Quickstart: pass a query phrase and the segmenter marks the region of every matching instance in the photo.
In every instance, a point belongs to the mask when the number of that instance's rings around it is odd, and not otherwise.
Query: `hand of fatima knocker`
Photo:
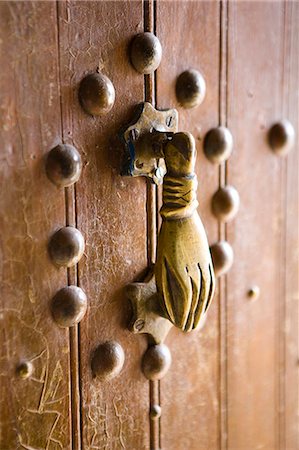
[[[158,297],[165,317],[177,327],[185,331],[189,331],[197,327],[201,318],[206,312],[214,293],[215,283],[213,268],[206,234],[197,210],[197,178],[194,172],[194,168],[196,156],[195,142],[193,136],[189,133],[177,133],[165,144],[164,155],[167,171],[163,184],[163,205],[160,211],[163,220],[158,241],[157,260],[155,266],[155,274]]]
[[[175,109],[162,111],[156,110],[150,103],[143,103],[138,110],[138,114],[123,134],[127,149],[124,174],[135,176],[146,176],[154,182],[163,182],[163,204],[160,212],[162,223],[158,239],[157,258],[154,267],[143,282],[130,283],[127,287],[127,296],[131,301],[133,312],[131,328],[134,333],[146,333],[155,344],[163,343],[170,329],[173,325],[186,332],[195,329],[202,324],[214,293],[215,283],[213,267],[208,243],[205,231],[197,211],[197,179],[194,169],[196,157],[195,141],[190,133],[177,132],[178,113]],[[157,173],[162,176],[157,180]]]

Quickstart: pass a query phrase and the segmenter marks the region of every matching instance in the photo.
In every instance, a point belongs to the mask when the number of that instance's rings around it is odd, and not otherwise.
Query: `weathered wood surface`
[[[48,237],[65,222],[64,192],[56,188],[46,177],[44,169],[44,155],[61,140],[60,111],[58,79],[56,20],[56,5],[52,2],[0,2],[0,16],[1,76],[0,81],[1,185],[0,207],[1,211],[0,236],[1,304],[0,308],[1,332],[0,408],[1,412],[0,446],[1,450],[32,449],[70,449],[69,402],[69,343],[68,330],[58,328],[52,320],[49,310],[49,301],[56,291],[66,285],[66,270],[56,269],[50,261],[47,252]],[[16,368],[21,361],[32,362],[33,374],[25,380],[16,376]]]
[[[218,124],[219,30],[219,7],[218,3],[202,2],[158,2],[157,7],[157,33],[163,48],[163,58],[157,73],[157,108],[177,107],[179,114],[179,130],[191,132],[195,137],[197,145],[197,163],[196,170],[199,183],[198,194],[199,206],[198,210],[206,230],[210,242],[217,240],[217,222],[211,213],[210,202],[212,195],[218,186],[218,167],[212,165],[205,159],[202,149],[202,140],[208,129]],[[173,328],[165,343],[171,348],[173,359],[172,365],[167,375],[161,382],[161,404],[162,408],[161,429],[161,447],[165,450],[184,448],[189,450],[214,449],[218,448],[219,432],[219,336],[218,325],[219,315],[217,294],[209,310],[207,321],[202,330],[187,335]],[[204,77],[207,85],[207,93],[203,104],[192,110],[185,110],[177,104],[175,93],[175,84],[178,74],[189,68],[198,69]]]
[[[290,196],[290,183],[286,197],[285,160],[273,154],[268,145],[266,136],[269,128],[275,121],[287,116],[284,101],[297,110],[296,83],[291,77],[291,85],[287,85],[290,74],[290,54],[284,42],[290,39],[289,33],[297,33],[298,47],[298,28],[294,20],[292,30],[289,16],[285,16],[285,8],[292,8],[292,4],[280,2],[248,3],[236,2],[229,4],[228,19],[228,126],[232,132],[235,142],[235,150],[228,163],[228,182],[236,186],[241,198],[241,207],[236,220],[227,226],[227,236],[233,247],[235,255],[234,265],[227,278],[227,364],[228,408],[227,437],[229,449],[279,448],[296,450],[298,442],[298,418],[294,402],[287,404],[290,399],[290,391],[298,395],[298,382],[295,378],[297,360],[291,347],[298,345],[285,334],[288,328],[285,315],[286,306],[289,324],[291,315],[295,315],[298,307],[293,300],[295,293],[295,278],[294,253],[291,257],[291,248],[296,242],[296,236],[289,231],[299,223],[292,211],[295,199]],[[252,285],[259,285],[261,296],[254,302],[246,295]],[[285,379],[285,351],[288,355],[288,379]],[[288,280],[288,302],[285,296],[285,275]],[[298,58],[298,48],[292,47],[292,58]],[[296,127],[298,120],[293,109],[291,119]],[[289,439],[287,448],[284,435],[287,431]],[[293,149],[293,155],[291,161],[295,161],[297,149]],[[285,396],[284,379],[287,386],[288,400]],[[298,72],[291,75],[298,80]],[[288,232],[284,233],[286,221]],[[292,173],[292,184],[296,180]],[[291,326],[297,328],[293,320]]]
[[[143,99],[143,76],[135,72],[129,62],[127,50],[131,38],[143,28],[142,1],[124,2],[59,2],[59,28],[63,131],[66,141],[75,145],[84,159],[84,168],[80,180],[76,186],[76,200],[77,226],[86,238],[86,256],[79,264],[78,279],[89,299],[89,309],[79,328],[82,401],[82,429],[83,449],[115,449],[129,448],[141,450],[149,447],[149,433],[148,416],[149,394],[148,383],[140,371],[141,356],[146,347],[146,340],[137,338],[126,329],[131,312],[123,290],[146,266],[146,192],[144,180],[124,178],[120,176],[120,169],[122,146],[118,138],[120,127],[130,120],[135,105]],[[113,109],[105,116],[96,118],[86,114],[79,105],[77,94],[80,81],[86,74],[98,70],[110,78],[116,90],[116,100]],[[118,377],[106,383],[102,383],[91,377],[90,360],[95,347],[107,340],[115,340],[122,345],[126,358],[124,368]]]
[[[288,172],[285,174],[285,162],[272,154],[266,140],[267,129],[275,120],[288,116],[294,125],[298,125],[296,89],[298,78],[298,31],[295,26],[298,9],[295,4],[269,3],[251,5],[241,2],[227,5],[224,1],[220,7],[221,21],[221,66],[215,57],[214,68],[220,81],[219,122],[231,129],[235,142],[233,155],[219,173],[219,183],[228,182],[236,187],[241,197],[241,211],[231,224],[219,227],[219,235],[231,242],[235,253],[235,263],[227,278],[221,280],[221,304],[219,325],[208,320],[196,343],[199,349],[201,339],[208,339],[208,329],[214,330],[214,341],[220,336],[220,349],[213,351],[213,341],[203,343],[206,359],[200,354],[192,358],[191,337],[178,336],[175,342],[172,334],[168,339],[171,348],[175,348],[173,368],[161,385],[161,392],[163,412],[161,423],[163,448],[174,448],[178,442],[188,448],[212,448],[219,445],[233,449],[264,447],[268,449],[281,448],[295,449],[298,445],[298,379],[297,371],[298,333],[297,317],[298,261],[294,250],[298,245],[297,221],[295,211],[299,196],[290,187],[298,185],[297,165],[288,161]],[[157,75],[158,87],[158,105],[165,107],[174,105],[174,80],[182,70],[191,67],[196,68],[196,61],[206,76],[207,60],[214,53],[208,37],[210,28],[206,31],[204,39],[198,39],[198,30],[202,30],[204,25],[199,26],[201,17],[209,24],[208,6],[194,2],[169,4],[165,2],[158,6],[157,34],[162,40],[164,59]],[[192,130],[206,115],[205,102],[195,111],[180,111],[180,129]],[[204,222],[210,234],[213,219],[205,216],[209,209],[210,196],[216,183],[208,178],[209,182],[203,196],[207,202],[203,209]],[[256,302],[250,302],[246,292],[254,284],[261,286],[261,298]],[[184,45],[172,45],[171,30],[167,27],[168,19],[170,28],[176,22],[176,35],[184,36]],[[214,107],[215,119],[211,118],[213,107],[210,103],[208,128],[217,125],[217,103]],[[207,83],[208,96],[217,90],[217,80],[213,84]],[[203,183],[209,175],[209,166],[199,165],[204,174]],[[215,357],[215,372],[206,364]],[[214,402],[208,396],[213,381]],[[197,39],[204,42],[202,50],[197,47]],[[211,35],[215,46],[215,36],[220,33],[214,30]],[[296,150],[288,158],[296,162]],[[191,27],[196,17],[196,31]],[[285,101],[289,106],[289,111],[282,106]],[[172,50],[179,51],[183,52],[178,57]],[[182,426],[173,428],[174,421]],[[213,24],[218,23],[213,12]],[[217,358],[221,369],[217,371]],[[205,408],[203,413],[200,409],[202,404]],[[226,23],[229,31],[226,37]]]
[[[130,67],[127,49],[131,36],[143,30],[143,6],[140,0],[128,2],[0,2],[0,59],[2,70],[0,85],[1,174],[0,269],[2,275],[0,316],[1,326],[1,413],[0,450],[33,449],[123,449],[141,450],[150,448],[148,415],[150,387],[141,373],[140,362],[146,346],[146,339],[132,335],[126,329],[130,312],[122,287],[140,276],[147,263],[147,242],[151,260],[154,253],[155,192],[149,188],[147,196],[144,181],[119,177],[121,145],[117,138],[118,131],[131,117],[135,104],[144,100],[144,78]],[[234,248],[235,262],[228,276],[223,278],[202,330],[187,335],[173,328],[166,342],[174,355],[172,367],[162,382],[151,385],[151,402],[161,399],[162,419],[152,427],[152,445],[164,449],[212,450],[218,448],[236,449],[297,450],[299,442],[298,407],[298,147],[284,160],[270,152],[266,138],[267,129],[275,120],[286,117],[298,128],[298,36],[299,4],[295,2],[158,2],[155,13],[157,33],[163,48],[163,59],[156,78],[157,107],[177,107],[180,115],[179,129],[192,132],[197,140],[197,173],[199,180],[199,211],[211,242],[225,236]],[[44,157],[48,150],[62,141],[75,145],[82,155],[85,167],[78,184],[64,193],[51,184],[44,174]],[[49,260],[46,249],[49,236],[66,221],[78,227],[86,238],[86,251],[78,270],[56,269]],[[98,69],[109,77],[116,88],[116,104],[107,116],[93,119],[81,110],[77,97],[78,85],[83,76]],[[89,310],[79,327],[68,331],[56,327],[49,313],[49,301],[54,293],[69,282],[79,284],[88,296]],[[124,368],[118,378],[102,384],[91,377],[90,362],[91,354],[98,344],[111,339],[116,340],[123,346],[126,357]],[[175,100],[175,79],[182,71],[189,68],[201,70],[207,84],[207,94],[204,103],[194,110],[183,110]],[[220,169],[204,159],[202,141],[207,131],[220,123],[231,130],[235,143],[232,157]],[[210,201],[219,183],[234,184],[242,199],[238,216],[227,226],[219,225],[211,213]],[[23,360],[31,361],[35,371],[27,380],[16,377],[16,366]],[[261,297],[254,302],[247,297],[247,291],[254,283],[261,287]],[[146,99],[155,99],[154,84],[147,81]]]
[[[285,189],[285,201],[283,206],[284,236],[283,248],[284,254],[282,260],[285,264],[283,272],[285,292],[282,293],[282,316],[281,331],[282,335],[281,394],[281,404],[280,408],[282,416],[281,423],[281,448],[290,449],[295,449],[299,448],[299,324],[299,273],[298,269],[299,263],[298,249],[299,245],[299,188],[298,173],[299,161],[298,157],[299,151],[298,137],[299,127],[299,92],[298,88],[299,72],[299,2],[289,2],[285,4],[284,21],[284,54],[282,104],[283,115],[288,118],[295,127],[297,137],[295,147],[289,154],[283,165]]]

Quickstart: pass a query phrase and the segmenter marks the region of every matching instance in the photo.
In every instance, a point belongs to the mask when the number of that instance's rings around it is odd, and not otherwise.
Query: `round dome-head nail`
[[[84,238],[79,230],[71,226],[66,226],[68,227],[63,227],[54,233],[49,242],[48,248],[49,254],[54,264],[58,266],[67,267],[71,267],[78,263],[83,255],[85,246]]]
[[[164,377],[168,370],[171,364],[171,354],[169,348],[164,344],[154,345],[149,347],[145,353],[143,357],[142,364],[142,369],[144,374],[147,379],[152,380],[158,380]]]
[[[202,103],[205,97],[206,91],[206,84],[204,79],[200,72],[194,69],[190,69],[185,71],[178,76],[176,83],[176,96],[178,101],[181,106],[187,109],[196,107]]]
[[[52,300],[51,307],[52,316],[55,322],[61,327],[70,327],[75,325],[81,321],[85,314],[87,309],[87,299],[86,295],[83,290],[79,287],[75,286],[66,286],[57,292]]]
[[[289,153],[289,151],[293,148],[295,140],[295,131],[293,126],[286,118],[272,125],[269,131],[268,136],[268,141],[270,146],[274,153],[280,156],[283,156]]]
[[[230,269],[233,263],[234,256],[232,246],[226,241],[219,241],[212,245],[210,248],[214,269],[215,274],[218,278],[222,275],[227,273]]]
[[[233,146],[233,138],[231,133],[228,128],[223,126],[219,126],[208,131],[205,137],[203,146],[205,155],[209,161],[215,164],[219,164],[227,160],[230,156],[232,152]]]
[[[233,186],[227,185],[219,188],[214,194],[212,198],[212,211],[217,219],[223,222],[227,222],[233,219],[236,215],[239,209],[240,199],[238,192]]]
[[[125,355],[122,346],[118,342],[114,341],[108,341],[103,343],[98,346],[93,354],[91,362],[91,367],[93,376],[102,382],[109,381],[119,375],[123,367],[125,359]]]
[[[131,62],[136,71],[142,74],[151,74],[157,69],[160,64],[162,57],[162,47],[160,42],[158,38],[154,34],[149,32],[139,34],[134,37],[131,43],[130,50],[130,54]]]
[[[19,378],[23,379],[27,379],[28,378],[32,375],[33,371],[33,364],[29,361],[23,361],[17,366],[16,371],[16,372]]]
[[[75,147],[71,145],[67,144],[60,144],[48,152],[45,166],[47,175],[51,182],[53,182],[56,186],[61,187],[67,187],[72,185],[78,181],[81,174],[82,166],[81,156]]]
[[[112,108],[114,104],[115,100],[115,90],[113,85],[111,81],[108,77],[103,74],[98,73],[94,73],[88,75],[84,78],[82,80],[79,87],[79,100],[82,107],[88,114],[95,116],[100,116],[108,113]]]

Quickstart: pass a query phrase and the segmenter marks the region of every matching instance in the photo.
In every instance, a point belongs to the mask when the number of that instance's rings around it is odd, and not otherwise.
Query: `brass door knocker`
[[[194,169],[196,157],[195,140],[190,133],[176,132],[178,115],[176,110],[158,111],[150,103],[143,103],[140,107],[137,118],[126,130],[123,135],[127,152],[124,174],[135,176],[145,176],[157,183],[163,182],[163,205],[160,211],[162,223],[158,239],[157,259],[153,270],[144,282],[134,283],[127,286],[127,294],[132,303],[133,311],[132,332],[149,334],[154,344],[161,344],[173,325],[186,332],[196,329],[204,319],[214,293],[215,283],[213,267],[206,234],[197,210],[197,179]]]

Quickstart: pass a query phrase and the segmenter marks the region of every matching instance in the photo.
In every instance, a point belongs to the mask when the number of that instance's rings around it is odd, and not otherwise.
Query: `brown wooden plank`
[[[219,409],[220,417],[220,428],[219,432],[220,438],[219,446],[221,450],[227,449],[227,398],[228,394],[227,389],[227,303],[227,280],[225,276],[218,278],[219,300],[219,327],[220,367],[219,379],[220,389]],[[227,85],[228,63],[228,1],[222,0],[220,3],[220,52],[219,83],[219,125],[227,127],[227,111],[228,97]],[[223,186],[227,184],[227,160],[219,165],[219,186]],[[226,223],[219,222],[218,233],[218,240],[226,240]]]
[[[284,24],[285,30],[284,61],[284,89],[283,98],[285,115],[295,127],[297,137],[295,146],[288,156],[286,162],[286,192],[284,221],[285,226],[285,318],[282,331],[285,335],[285,357],[283,370],[284,376],[284,427],[284,449],[299,449],[299,335],[298,331],[299,305],[298,299],[299,285],[298,257],[299,239],[299,225],[298,220],[299,216],[298,203],[299,190],[298,173],[299,162],[298,157],[299,150],[298,146],[299,118],[298,114],[299,100],[298,93],[299,71],[299,2],[286,2],[285,7],[285,17]]]
[[[44,155],[60,141],[60,109],[58,89],[56,5],[52,2],[0,2],[1,63],[0,98],[1,112],[0,116],[1,142],[1,206],[0,241],[1,255],[0,262],[2,279],[1,296],[1,417],[0,446],[2,450],[29,449],[70,449],[68,356],[69,348],[68,330],[58,328],[51,318],[49,307],[49,301],[56,291],[66,284],[66,271],[56,269],[50,261],[47,252],[47,242],[53,231],[65,223],[64,193],[56,188],[46,177],[44,167]],[[16,376],[16,367],[23,360],[31,362],[33,369],[32,376],[24,380]]]
[[[192,132],[197,141],[197,173],[199,180],[199,211],[211,242],[217,240],[217,222],[212,216],[210,208],[211,197],[218,185],[218,167],[210,164],[203,155],[202,140],[208,129],[218,125],[218,110],[219,94],[218,90],[219,62],[219,4],[210,2],[158,2],[157,7],[157,33],[163,48],[163,60],[157,72],[157,104],[158,108],[176,107],[179,112],[179,130]],[[161,445],[164,450],[179,449],[197,450],[204,449],[212,450],[219,447],[219,340],[218,328],[219,310],[216,296],[209,312],[206,324],[201,331],[186,335],[173,329],[166,341],[172,352],[173,362],[169,372],[161,382],[161,400],[162,412],[161,425],[162,441]],[[203,75],[207,85],[207,93],[203,104],[192,110],[185,110],[178,105],[175,96],[175,82],[178,75],[188,68],[198,69]]]
[[[148,266],[153,268],[156,258],[158,225],[158,202],[161,197],[158,186],[147,180],[146,186],[147,192],[146,208],[147,220],[147,256]],[[155,34],[156,3],[152,0],[144,0],[143,3],[144,27],[144,31]],[[156,106],[156,72],[144,76],[144,101],[149,102],[154,106]],[[150,417],[150,450],[159,450],[161,437],[160,428],[160,419]],[[149,383],[149,404],[150,412],[155,406],[160,404],[160,380],[151,380]]]
[[[79,328],[81,367],[83,449],[115,449],[128,448],[141,450],[149,447],[148,407],[149,401],[148,383],[143,376],[140,369],[141,356],[146,347],[146,340],[131,334],[126,328],[129,317],[129,306],[124,294],[123,287],[134,279],[146,266],[146,192],[144,180],[128,179],[120,177],[121,145],[117,137],[120,127],[130,120],[134,105],[143,100],[143,76],[137,74],[130,65],[127,50],[130,39],[143,28],[142,1],[122,2],[102,2],[60,2],[59,7],[59,22],[61,74],[64,134],[67,142],[73,143],[80,151],[85,161],[85,167],[76,188],[77,224],[86,239],[86,257],[79,264],[79,282],[89,298],[89,309]],[[95,72],[97,68],[112,80],[116,91],[116,101],[113,109],[106,116],[94,118],[85,114],[78,103],[77,92],[79,81],[89,72]],[[91,377],[90,360],[93,350],[106,340],[116,340],[122,345],[126,356],[124,368],[119,376],[107,383],[101,383]]]
[[[236,220],[227,226],[227,235],[235,254],[234,266],[227,276],[228,384],[228,449],[280,448],[280,433],[280,389],[281,351],[280,315],[283,290],[282,278],[285,270],[282,252],[284,191],[283,180],[283,161],[271,152],[266,139],[267,131],[271,124],[282,116],[282,82],[284,23],[283,2],[233,2],[229,5],[228,16],[229,37],[228,46],[228,125],[234,137],[235,149],[228,163],[228,182],[236,187],[241,197],[241,207]],[[246,295],[252,285],[259,285],[261,296],[254,302]]]
[[[147,200],[146,204],[147,222],[147,259],[149,267],[153,267],[156,259],[157,239],[158,229],[157,225],[158,207],[158,202],[159,190],[157,186],[147,179]],[[155,23],[156,5],[153,0],[146,0],[143,2],[144,20],[144,31],[155,34]],[[144,90],[144,101],[149,102],[154,106],[156,105],[156,72],[144,76],[145,83]],[[160,419],[150,417],[150,450],[160,450]],[[151,412],[154,406],[160,404],[160,380],[151,380],[149,383],[149,407]]]

